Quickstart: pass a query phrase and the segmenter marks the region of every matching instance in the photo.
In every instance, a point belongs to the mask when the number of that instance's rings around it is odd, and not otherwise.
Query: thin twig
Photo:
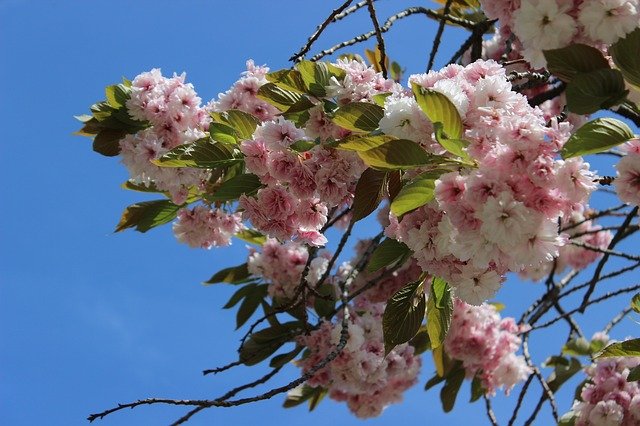
[[[630,306],[624,309],[619,313],[602,329],[605,334],[609,334],[612,329],[620,322],[633,310]]]
[[[422,7],[410,7],[388,18],[380,28],[380,32],[383,33],[387,32],[393,25],[396,21],[415,14],[422,14],[432,19],[441,20],[445,20],[454,23],[470,30],[472,30],[476,24],[467,20],[454,17],[450,15],[446,16],[443,16],[432,10]],[[359,35],[349,40],[344,41],[320,52],[311,58],[312,61],[316,61],[341,49],[367,40],[376,35],[376,31],[370,31],[370,32]]]
[[[598,298],[592,300],[587,303],[587,306],[593,305],[610,298],[615,297],[619,295],[632,292],[640,289],[640,285],[636,285],[628,287],[612,292],[608,293]],[[582,313],[584,306],[580,307],[572,310],[563,315],[557,317],[545,323],[533,327],[528,331],[530,332],[534,330],[545,328],[563,319],[563,317],[577,313]]]
[[[607,252],[602,258],[596,267],[592,280],[590,281],[588,289],[584,296],[580,312],[584,312],[590,297],[594,290],[596,285],[599,281],[600,276],[605,264],[608,260],[610,255]],[[625,235],[625,230],[638,213],[638,205],[630,211],[617,233],[615,234],[607,248],[608,250],[612,250],[616,245]]]
[[[368,1],[369,0],[363,0],[348,8],[334,17],[332,22],[336,22],[343,19],[349,15],[355,12],[361,8],[366,6]],[[375,1],[377,0],[372,0]]]
[[[438,50],[441,42],[441,38],[443,33],[446,22],[445,20],[441,20],[438,25],[438,27],[430,54],[426,72],[428,72],[432,69],[435,59]],[[449,13],[451,5],[454,0],[447,0],[444,7],[443,11],[443,15],[447,16]]]
[[[613,250],[605,249],[585,243],[577,241],[571,241],[570,244],[584,249],[596,252],[613,256],[620,257],[630,260],[636,261],[640,261],[640,256],[636,256],[632,255],[626,253]]]
[[[335,10],[316,28],[316,31],[310,36],[308,40],[303,47],[288,60],[295,63],[300,61],[304,56],[310,49],[312,45],[319,37],[329,24],[333,21],[336,16],[342,12],[351,4],[353,0],[348,0]]]
[[[483,396],[485,403],[485,407],[488,419],[492,425],[493,426],[498,426],[498,423],[494,412],[493,411],[491,404],[490,398],[487,397],[484,393]]]
[[[546,101],[554,98],[558,96],[563,93],[566,88],[566,83],[562,82],[560,84],[554,87],[547,91],[533,97],[528,100],[529,105],[533,107],[538,106]]]
[[[523,401],[529,387],[533,380],[534,375],[529,375],[529,376],[523,386],[518,397],[517,402],[512,415],[508,422],[508,426],[513,426],[520,408],[521,408]]]
[[[529,352],[528,343],[528,339],[529,335],[525,334],[523,337],[522,347],[523,349],[523,354],[527,363],[532,370],[543,390],[544,391],[541,399],[544,403],[544,399],[548,400],[550,405],[555,422],[557,423],[559,417],[557,405],[555,398],[546,380],[542,375],[537,367],[533,363]],[[535,411],[529,419],[535,418],[536,412]]]
[[[386,59],[387,61],[384,39],[380,27],[378,20],[373,2],[373,0],[367,0],[369,12],[374,28],[378,44],[378,49],[380,53],[380,58],[379,63],[383,78],[387,79]]]

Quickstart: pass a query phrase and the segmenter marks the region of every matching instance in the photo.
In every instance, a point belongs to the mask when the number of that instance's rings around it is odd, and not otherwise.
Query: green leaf
[[[169,200],[158,200],[142,202],[128,206],[123,213],[119,222],[116,227],[115,232],[120,232],[126,229],[131,228],[143,233],[150,229],[169,222],[176,218],[178,211],[183,207],[173,203]]]
[[[435,134],[437,142],[448,152],[460,158],[466,162],[470,164],[474,164],[469,154],[463,149],[469,146],[470,142],[463,139],[454,139],[448,138],[446,134],[443,131],[443,127],[441,123],[434,123]]]
[[[453,409],[457,395],[465,377],[465,371],[463,368],[459,368],[447,377],[445,384],[441,390],[440,395],[441,400],[444,412],[449,412]]]
[[[361,102],[353,102],[340,107],[335,112],[332,121],[334,124],[354,132],[370,132],[377,129],[380,121],[384,116],[384,109],[380,106],[376,104]]]
[[[622,102],[628,93],[625,87],[624,80],[622,74],[619,70],[607,69],[601,69],[589,72],[577,74],[568,85],[566,90],[567,108],[572,112],[578,114],[590,114],[602,109],[606,109],[616,105]]]
[[[640,313],[640,293],[637,293],[632,299],[631,303],[631,307],[636,313]]]
[[[123,84],[118,84],[105,87],[105,91],[107,103],[112,107],[117,109],[122,108],[126,108],[126,103],[130,98],[131,89]]]
[[[243,263],[243,264],[236,266],[223,269],[213,275],[210,279],[202,284],[208,285],[218,283],[227,283],[236,284],[244,282],[250,275],[247,267],[247,263]]]
[[[137,183],[132,180],[128,180],[121,184],[121,188],[128,190],[140,192],[151,193],[164,193],[161,191],[154,185],[156,184],[150,183],[148,186],[142,183]]]
[[[401,139],[396,139],[388,142],[375,148],[364,151],[359,151],[358,154],[365,163],[369,166],[387,170],[409,169],[430,164],[440,164],[442,161],[442,157],[429,154],[417,143],[409,140]]]
[[[337,149],[361,152],[370,150],[381,146],[391,141],[398,140],[395,137],[387,135],[366,136],[360,135],[351,135],[341,140],[336,147]]]
[[[329,67],[327,63],[322,62],[302,61],[295,65],[310,94],[317,97],[325,97],[327,93],[325,88],[331,84],[331,77],[336,75],[338,72],[335,67]]]
[[[372,96],[372,100],[373,100],[375,104],[383,108],[384,108],[386,98],[388,98],[393,93],[388,92],[386,93],[380,93]]]
[[[241,349],[240,354],[240,361],[247,366],[255,365],[269,357],[275,352],[284,344],[292,339],[296,334],[300,332],[300,322],[294,321],[274,327],[270,327],[251,334]]]
[[[412,82],[412,89],[417,102],[419,106],[432,123],[442,123],[443,129],[447,138],[454,139],[460,139],[464,133],[464,129],[461,117],[457,109],[447,96],[434,90],[424,88]]]
[[[280,70],[266,75],[266,79],[270,82],[275,83],[277,86],[287,90],[290,90],[301,94],[305,94],[307,92],[307,88],[302,77],[300,72],[296,70],[290,70],[286,69],[284,70]]]
[[[557,426],[574,426],[577,417],[575,413],[576,412],[570,411],[569,412],[564,414],[559,418]]]
[[[288,108],[283,114],[284,118],[301,116],[304,114],[308,114],[308,110],[316,106],[316,105],[306,97],[302,97],[302,98]],[[290,121],[295,121],[294,119]]]
[[[640,356],[640,339],[632,339],[622,342],[614,343],[605,347],[605,349],[594,358],[596,359],[611,357],[632,356]]]
[[[621,144],[634,137],[632,130],[624,122],[610,118],[598,118],[587,123],[580,127],[567,141],[562,149],[561,154],[564,159],[596,153],[605,151]]]
[[[627,378],[627,382],[639,381],[640,379],[640,365],[637,366],[631,369]]]
[[[431,201],[434,197],[435,181],[436,177],[431,173],[427,172],[420,175],[415,178],[403,187],[394,199],[390,206],[391,212],[398,217],[406,213],[424,205]]]
[[[209,127],[209,133],[212,140],[223,143],[230,144],[234,144],[238,143],[238,141],[235,129],[229,125],[217,122],[212,122]]]
[[[366,269],[369,272],[374,272],[386,267],[394,264],[411,253],[410,249],[403,243],[391,238],[387,238],[380,243],[373,252]]]
[[[240,239],[251,244],[257,245],[259,246],[263,245],[266,241],[267,237],[258,231],[253,229],[247,229],[242,231],[241,231],[234,235],[235,237]]]
[[[409,345],[414,346],[414,355],[419,355],[425,352],[431,348],[428,332],[426,327],[421,327],[416,335],[409,341]]]
[[[429,334],[432,348],[436,348],[443,344],[450,326],[453,309],[453,302],[450,288],[447,282],[437,277],[433,279],[427,304],[427,327]]]
[[[302,99],[302,95],[294,91],[286,89],[274,83],[268,83],[261,86],[258,91],[256,96],[261,99],[266,101],[277,108],[281,111],[285,111]]]
[[[445,381],[446,377],[442,375],[436,374],[430,379],[429,379],[425,385],[425,391],[430,389],[442,382]]]
[[[565,344],[562,349],[563,355],[586,356],[591,355],[591,349],[590,342],[581,337],[572,339]]]
[[[258,191],[258,189],[262,187],[259,176],[248,173],[237,175],[222,183],[220,187],[212,194],[206,196],[207,200],[214,201],[230,201],[238,199],[242,194],[251,195]]]
[[[335,298],[335,289],[333,285],[327,284],[323,284],[315,291],[322,297],[315,297],[314,304],[314,308],[319,317],[323,317],[328,318],[334,311],[336,299]]]
[[[420,328],[425,315],[426,303],[426,298],[424,292],[424,281],[421,279],[406,285],[399,290],[389,299],[383,315],[383,331],[385,350],[385,355],[389,353],[395,346],[407,342],[415,336]]]
[[[362,174],[355,188],[354,199],[352,206],[352,217],[351,221],[354,223],[366,217],[376,209],[384,197],[387,189],[387,173],[370,168],[367,168]]]
[[[270,368],[278,368],[283,366],[291,361],[303,350],[304,346],[296,346],[296,348],[290,352],[274,356],[270,361]]]
[[[245,297],[238,310],[236,314],[236,330],[246,323],[255,312],[261,304],[266,296],[267,296],[266,287],[259,286],[256,288],[264,289],[263,291],[259,291],[253,292],[249,294]]]
[[[590,354],[595,354],[601,351],[606,346],[608,342],[601,340],[595,339],[590,342]]]
[[[248,297],[252,297],[254,295],[261,295],[263,298],[268,294],[267,291],[268,286],[265,284],[259,284],[254,282],[252,283],[248,283],[242,286],[233,294],[229,300],[223,307],[223,309],[229,309],[236,305],[240,301]]]
[[[448,356],[444,350],[444,345],[440,345],[434,348],[432,344],[432,356],[437,375],[445,378],[452,372],[462,367],[462,361],[452,359]]]
[[[627,81],[635,86],[640,87],[640,28],[636,28],[633,32],[627,34],[625,38],[620,39],[615,43],[609,47],[609,53],[612,57],[615,64],[620,70]]]
[[[96,152],[106,156],[117,156],[120,152],[120,140],[124,138],[128,133],[126,130],[103,129],[94,137],[92,149]]]
[[[164,167],[185,167],[208,168],[214,168],[232,165],[244,160],[236,155],[233,148],[226,144],[211,141],[209,138],[202,139],[190,144],[180,145],[153,162],[154,164]]]
[[[291,408],[299,405],[309,400],[310,410],[311,410],[317,406],[317,405],[327,392],[323,387],[312,387],[304,383],[303,385],[299,386],[288,392],[287,397],[283,405],[284,408]]]
[[[299,140],[290,145],[289,148],[297,152],[304,152],[308,151],[316,146],[316,144],[314,141],[306,140]]]
[[[543,367],[554,367],[559,365],[562,366],[569,366],[570,364],[569,360],[562,356],[554,355],[555,356],[551,356],[545,360],[542,364]]]
[[[577,74],[586,73],[601,69],[609,69],[610,67],[608,62],[600,50],[588,45],[580,44],[573,44],[562,48],[549,50],[544,50],[543,53],[547,62],[547,69],[554,75],[566,82],[570,82]]]
[[[257,118],[250,114],[236,109],[232,109],[227,111],[210,113],[214,121],[215,122],[224,124],[234,129],[237,141],[251,139],[255,130],[260,122]]]
[[[548,377],[547,381],[550,389],[554,393],[567,381],[582,369],[580,362],[576,358],[572,357],[567,365],[559,362],[554,365],[554,372]]]
[[[479,375],[475,375],[471,383],[471,395],[470,402],[474,402],[476,401],[486,393],[486,391],[483,386],[482,384],[482,380]]]

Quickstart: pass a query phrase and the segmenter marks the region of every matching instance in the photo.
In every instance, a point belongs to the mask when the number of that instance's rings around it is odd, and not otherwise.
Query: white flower
[[[427,143],[432,141],[431,136],[433,128],[431,123],[419,107],[414,99],[409,97],[403,97],[389,96],[385,101],[385,115],[380,121],[379,125],[382,132],[399,138],[412,140],[418,142]]]
[[[623,408],[614,401],[611,400],[607,401],[599,401],[589,414],[589,421],[594,426],[617,426],[622,423],[624,416]]]
[[[502,280],[500,276],[495,271],[491,270],[479,273],[478,270],[472,267],[465,267],[460,275],[455,276],[451,283],[454,287],[456,296],[466,303],[478,306],[495,295],[499,288]]]
[[[580,12],[578,19],[585,28],[585,32],[595,41],[601,41],[607,44],[613,44],[620,38],[633,31],[636,27],[640,26],[640,17],[638,9],[631,0],[588,0],[581,5]]]
[[[563,47],[569,44],[577,30],[576,24],[573,18],[565,12],[570,5],[563,1],[561,8],[555,0],[523,0],[519,9],[514,12],[514,21],[513,30],[523,44],[525,48],[533,48],[537,50],[543,50]],[[535,66],[540,66],[540,64],[532,64]]]
[[[498,245],[500,249],[507,253],[527,241],[529,235],[533,235],[536,224],[535,218],[531,211],[524,206],[524,204],[513,199],[508,192],[503,192],[497,197],[489,197],[484,205],[481,209],[478,218],[482,221],[481,230],[482,235],[488,240]]]
[[[469,103],[468,97],[462,89],[459,83],[452,79],[443,79],[438,81],[433,85],[432,89],[445,95],[455,106],[462,117],[464,118],[468,109]]]

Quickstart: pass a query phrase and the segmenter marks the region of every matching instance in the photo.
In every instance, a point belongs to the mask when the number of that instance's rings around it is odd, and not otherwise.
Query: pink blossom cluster
[[[240,204],[246,218],[259,230],[284,241],[291,239],[320,247],[328,240],[319,232],[326,223],[329,208],[350,206],[356,183],[366,166],[354,152],[336,150],[327,146],[323,142],[347,136],[350,132],[334,124],[326,117],[321,103],[309,110],[309,118],[301,127],[281,117],[263,122],[256,130],[252,139],[243,141],[240,147],[245,157],[245,163],[248,171],[258,176],[266,188],[260,189],[255,197],[241,196]],[[332,78],[333,86],[328,87],[327,99],[341,104],[357,101],[371,101],[372,96],[398,86],[391,80],[385,79],[371,68],[357,61],[340,61],[335,65],[344,70],[346,75],[342,81]],[[290,147],[295,143],[316,138],[321,142],[307,151],[300,152]]]
[[[563,220],[562,225],[563,233],[568,239],[568,243],[559,248],[559,254],[555,261],[555,272],[560,273],[568,267],[577,270],[583,269],[603,256],[603,254],[596,250],[606,250],[613,237],[609,230],[602,230],[602,226],[596,225],[592,219],[587,219],[590,213],[586,206],[584,210],[575,210],[568,217]],[[530,279],[537,280],[541,279],[549,274],[554,266],[554,261],[551,261],[542,263],[536,267],[525,268],[521,273],[522,276]],[[581,245],[594,248],[594,250],[579,246]]]
[[[120,141],[122,161],[129,171],[132,181],[148,186],[153,185],[160,190],[169,192],[174,203],[181,204],[185,202],[189,187],[202,185],[209,174],[205,171],[187,168],[161,168],[151,162],[179,145],[192,142],[205,136],[204,130],[209,126],[210,118],[206,110],[200,106],[201,100],[196,94],[191,84],[185,83],[185,75],[175,75],[171,78],[163,77],[159,69],[154,69],[136,76],[131,85],[131,96],[126,105],[129,115],[135,119],[149,122],[152,126],[133,135],[128,135]]]
[[[621,148],[626,154],[619,162],[616,166],[617,172],[617,176],[614,182],[616,191],[620,199],[627,203],[635,205],[640,205],[640,138],[634,138],[623,145]]]
[[[263,85],[267,83],[266,75],[269,71],[268,67],[255,65],[253,59],[246,62],[247,71],[243,73],[242,77],[227,91],[218,95],[218,101],[212,103],[210,107],[212,110],[220,112],[235,109],[251,114],[263,121],[274,119],[279,112],[276,108],[267,102],[257,97],[258,90]]]
[[[640,357],[624,357],[619,358],[601,358],[585,370],[590,381],[581,389],[580,400],[574,403],[572,410],[575,414],[575,426],[634,426],[640,424],[640,388],[636,381],[628,382],[627,378],[631,369],[640,365]]]
[[[521,52],[522,56],[535,68],[543,68],[546,63],[542,51],[564,47],[574,43],[582,43],[600,48],[612,44],[640,26],[640,2],[636,0],[575,0],[571,1],[559,0],[480,0],[482,8],[489,19],[499,19],[501,24],[500,37],[506,40],[510,32],[517,36],[513,43],[514,49]]]
[[[350,309],[348,332],[349,336],[346,346],[336,359],[320,370],[306,382],[308,386],[326,388],[330,397],[335,400],[346,402],[350,410],[359,418],[378,417],[386,406],[401,401],[403,392],[416,383],[422,360],[414,352],[414,348],[407,344],[398,345],[385,357],[382,327],[382,317],[384,310],[384,303],[371,303],[361,298]],[[309,354],[297,363],[306,372],[315,366],[334,350],[339,342],[342,328],[340,319],[335,323],[324,321],[318,329],[305,336],[300,336],[300,343],[308,348]]]
[[[300,153],[286,147],[296,139],[292,135],[301,137],[305,135],[290,122],[281,118],[263,124],[257,129],[254,139],[242,142],[241,149],[244,153],[248,171],[258,175],[266,187],[259,190],[255,197],[245,196],[240,197],[240,205],[244,210],[244,215],[258,230],[284,241],[292,239],[319,247],[326,244],[327,240],[320,230],[326,224],[329,208],[349,205],[352,201],[356,183],[365,166],[355,153],[325,148],[319,145],[306,152]]]
[[[261,252],[251,249],[247,263],[249,272],[254,276],[264,278],[268,283],[268,293],[274,300],[292,300],[297,293],[301,282],[301,276],[308,259],[308,250],[304,245],[294,242],[281,243],[274,239],[268,239],[262,247]],[[322,250],[310,263],[309,270],[306,277],[306,282],[311,285],[315,285],[326,271],[331,257],[329,252]]]
[[[486,304],[478,306],[471,306],[456,298],[454,308],[451,325],[445,341],[445,351],[451,358],[462,361],[468,379],[478,375],[481,380],[483,388],[486,394],[494,395],[497,388],[503,387],[507,394],[517,383],[526,379],[533,371],[527,366],[523,357],[515,355],[521,344],[520,333],[527,329],[517,325],[512,317],[501,318],[494,306]]]
[[[226,246],[231,244],[231,237],[235,234],[245,228],[241,221],[241,214],[237,213],[233,214],[229,214],[220,209],[212,209],[203,205],[199,205],[191,209],[187,208],[181,209],[178,214],[177,219],[173,226],[173,231],[179,241],[188,245],[193,248],[203,248],[208,249],[212,247]]]
[[[512,91],[501,66],[492,60],[476,62],[465,67],[450,65],[437,72],[411,76],[410,81],[445,94],[455,105],[463,120],[465,131],[463,137],[471,143],[466,150],[478,168],[444,174],[435,183],[435,200],[399,218],[391,215],[390,224],[385,231],[387,235],[407,244],[425,272],[442,277],[454,287],[457,297],[470,304],[479,305],[496,293],[507,271],[520,271],[526,268],[536,268],[557,256],[566,239],[558,233],[558,217],[568,217],[575,210],[579,210],[596,186],[588,164],[578,157],[564,161],[557,158],[559,150],[570,134],[571,124],[553,121],[548,128],[540,110],[529,106],[525,97]]]
[[[327,88],[328,96],[336,99],[338,104],[342,105],[353,102],[373,102],[373,97],[378,94],[383,93],[392,93],[402,91],[402,86],[390,79],[385,79],[381,73],[377,72],[370,66],[360,61],[344,59],[338,59],[335,66],[347,72],[343,80],[339,81],[334,77],[332,77],[332,85]]]

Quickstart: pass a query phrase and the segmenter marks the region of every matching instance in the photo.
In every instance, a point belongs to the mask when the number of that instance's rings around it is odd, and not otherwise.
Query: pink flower
[[[291,195],[281,186],[276,186],[274,187],[270,187],[259,190],[257,196],[258,203],[265,216],[271,220],[284,220],[294,213],[298,203],[295,198]]]
[[[629,204],[640,205],[640,154],[631,153],[622,158],[616,166],[617,172],[617,176],[614,182],[616,191],[621,200]]]

